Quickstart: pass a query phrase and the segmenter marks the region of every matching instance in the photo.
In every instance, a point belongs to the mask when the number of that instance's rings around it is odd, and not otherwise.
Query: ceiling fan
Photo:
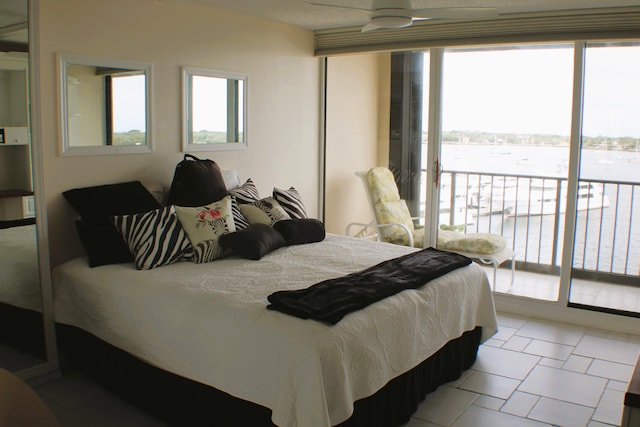
[[[427,8],[413,9],[410,0],[373,0],[372,5],[370,9],[337,4],[323,3],[309,1],[308,3],[315,6],[341,8],[361,11],[367,13],[371,16],[370,22],[361,29],[363,33],[378,29],[392,29],[410,27],[414,20],[435,19],[455,19],[488,18],[497,16],[497,9],[492,7],[459,7]]]

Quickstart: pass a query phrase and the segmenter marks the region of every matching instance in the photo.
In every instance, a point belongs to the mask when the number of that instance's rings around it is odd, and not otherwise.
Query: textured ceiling
[[[365,25],[369,20],[369,15],[365,12],[346,9],[314,6],[303,0],[162,0],[166,1],[195,1],[237,12],[273,20],[313,30]],[[449,7],[465,7],[482,6],[495,7],[500,14],[512,13],[549,11],[605,7],[632,6],[640,6],[640,0],[411,0],[412,8]],[[317,2],[353,6],[367,9],[371,7],[372,0],[313,0]]]
[[[195,2],[221,8],[240,13],[277,21],[312,30],[358,26],[366,24],[369,20],[368,12],[338,8],[314,6],[303,0],[158,0],[167,2],[182,3]],[[534,11],[546,11],[619,6],[640,6],[640,0],[411,0],[413,8],[487,6],[496,8],[500,14]],[[0,40],[27,42],[27,0],[0,0]],[[373,0],[314,0],[319,2],[369,9]]]

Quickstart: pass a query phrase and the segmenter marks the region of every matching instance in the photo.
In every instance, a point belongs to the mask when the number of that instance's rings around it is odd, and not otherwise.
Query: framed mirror
[[[150,100],[151,88],[151,64],[144,62],[87,57],[78,55],[59,54],[59,95],[60,101],[61,155],[129,154],[151,152],[151,104]]]
[[[226,72],[197,68],[183,67],[183,151],[235,150],[247,148],[247,76],[243,74]]]

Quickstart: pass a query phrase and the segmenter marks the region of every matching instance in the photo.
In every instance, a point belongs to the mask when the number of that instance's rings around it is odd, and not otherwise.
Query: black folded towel
[[[455,253],[442,251],[432,248],[427,248],[406,255],[385,261],[361,271],[337,278],[320,282],[305,289],[275,292],[268,297],[270,303],[267,308],[305,319],[313,319],[333,325],[339,322],[346,314],[360,309],[406,289],[415,289],[440,276],[471,263],[469,258]]]

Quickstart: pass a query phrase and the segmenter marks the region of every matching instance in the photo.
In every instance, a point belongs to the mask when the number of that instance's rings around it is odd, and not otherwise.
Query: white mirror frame
[[[182,67],[182,126],[183,130],[182,141],[182,152],[205,151],[242,150],[248,148],[248,119],[248,78],[246,74],[191,67]],[[229,142],[223,143],[197,144],[190,143],[191,139],[190,130],[191,129],[190,122],[191,121],[189,105],[191,98],[189,79],[190,76],[199,76],[238,80],[243,82],[242,132],[243,136],[242,141]]]
[[[59,114],[60,135],[59,154],[65,156],[102,155],[148,153],[152,152],[152,100],[151,96],[152,80],[152,64],[148,62],[103,58],[72,54],[60,53],[58,57],[58,95],[60,103]],[[77,147],[69,146],[68,111],[66,68],[68,64],[119,68],[143,71],[145,76],[145,123],[146,127],[145,132],[146,145],[113,146],[87,146]]]

